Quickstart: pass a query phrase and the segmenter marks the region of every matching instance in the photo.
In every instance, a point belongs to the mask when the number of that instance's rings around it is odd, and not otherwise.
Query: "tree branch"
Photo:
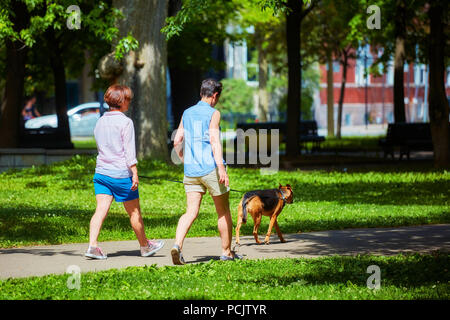
[[[315,7],[320,3],[320,0],[316,1],[313,1],[309,7],[305,10],[302,10],[301,19],[302,21],[314,8]]]

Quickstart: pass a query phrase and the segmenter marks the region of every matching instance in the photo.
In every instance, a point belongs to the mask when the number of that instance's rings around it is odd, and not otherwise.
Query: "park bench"
[[[411,151],[432,151],[433,147],[430,124],[428,123],[393,123],[388,125],[388,128],[386,138],[379,139],[379,144],[383,149],[385,158],[390,154],[393,160],[395,150],[399,150],[399,159],[401,160],[405,154],[409,161]]]
[[[21,129],[19,136],[19,147],[24,148],[34,148],[57,149],[74,149],[73,143],[67,143],[60,140],[61,132],[56,128],[41,128],[39,129]]]
[[[306,143],[311,142],[313,143],[311,150],[311,152],[320,149],[320,144],[325,141],[325,137],[318,135],[318,131],[317,122],[313,120],[307,120],[299,122],[299,128],[298,128],[300,143],[300,149],[307,149]],[[237,123],[237,129],[241,129],[245,131],[249,129],[254,129],[258,132],[259,129],[267,129],[269,134],[269,130],[274,129],[278,129],[280,134],[282,138],[281,142],[286,142],[287,130],[287,124],[284,122],[259,122],[255,123]]]
[[[318,135],[318,131],[317,122],[312,120],[309,121],[302,121],[299,128],[300,130],[300,143],[302,148],[304,145],[304,143],[311,142],[313,143],[311,150],[312,151],[319,150],[321,147],[321,143],[326,140],[324,136],[320,136]]]

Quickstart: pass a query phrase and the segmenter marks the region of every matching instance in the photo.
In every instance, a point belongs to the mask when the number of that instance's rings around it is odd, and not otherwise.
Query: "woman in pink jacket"
[[[124,114],[128,109],[133,94],[129,87],[120,85],[113,85],[105,92],[104,99],[109,106],[109,112],[105,112],[103,116],[98,120],[94,132],[98,153],[95,174],[93,179],[97,204],[96,210],[90,222],[90,231],[89,248],[84,256],[95,259],[106,259],[107,256],[98,245],[97,241],[103,222],[107,215],[113,199],[117,202],[123,202],[124,207],[130,217],[131,224],[140,244],[141,255],[146,257],[154,254],[163,247],[164,241],[151,241],[146,238],[145,230],[140,208],[138,186],[139,182],[136,164],[135,137],[133,121]]]

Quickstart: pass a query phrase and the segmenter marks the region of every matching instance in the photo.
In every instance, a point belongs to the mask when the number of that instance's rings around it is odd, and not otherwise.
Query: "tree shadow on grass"
[[[89,228],[89,223],[93,213],[91,210],[57,208],[49,209],[37,209],[32,207],[24,208],[2,207],[0,217],[0,242],[11,241],[31,243],[42,242],[52,244],[59,244],[71,239],[88,238]],[[440,213],[429,213],[421,217],[413,216],[396,215],[392,217],[372,217],[362,220],[349,218],[324,220],[311,219],[291,219],[287,220],[279,219],[280,228],[283,234],[324,230],[334,230],[347,228],[388,227],[437,223],[448,223],[450,219],[450,211]],[[110,214],[105,221],[102,234],[115,234],[120,233],[124,240],[134,239],[128,215],[124,212],[121,214]],[[162,212],[143,216],[145,226],[151,231],[156,229],[160,232],[170,230],[174,233],[179,220],[179,214],[171,215]],[[198,221],[194,223],[202,229],[197,232],[201,234],[218,235],[217,225],[215,220],[204,222],[203,218],[210,219],[204,215],[198,217]],[[241,236],[252,235],[253,221],[241,226]],[[269,219],[264,219],[259,229],[260,240],[263,240],[268,228]],[[273,229],[272,237],[271,242],[279,242],[276,233]],[[130,239],[126,238],[129,231]]]
[[[77,250],[67,250],[61,251],[54,249],[45,248],[34,249],[18,248],[14,248],[12,249],[6,249],[4,250],[0,249],[0,256],[2,255],[15,254],[22,254],[42,256],[66,255],[69,256],[80,256],[81,258],[82,254]]]
[[[319,219],[307,218],[309,219],[302,218],[294,219],[290,216],[288,220],[284,220],[282,216],[278,219],[279,226],[283,235],[302,232],[309,232],[327,230],[337,230],[361,228],[382,228],[404,226],[412,226],[445,223],[450,223],[450,211],[448,212],[430,212],[421,216],[415,216],[401,215],[397,214],[392,216],[368,216],[364,219],[352,218],[351,217],[338,219],[334,218],[327,219],[325,218]],[[245,236],[252,235],[254,223],[251,217],[246,224],[242,224],[240,230],[240,236]],[[269,217],[263,217],[258,232],[259,239],[263,241],[269,226]],[[275,228],[272,228],[271,237],[275,237],[278,242],[278,237]],[[217,226],[213,225],[206,228],[206,230],[217,231]],[[236,220],[233,220],[234,228],[236,225]],[[233,236],[235,236],[235,232],[233,228]]]
[[[190,260],[185,262],[188,263],[194,263],[207,262],[211,260],[216,260],[214,261],[220,260],[220,257],[218,256],[205,256],[199,255],[197,256],[193,256],[194,260]]]
[[[441,250],[450,252],[450,225],[428,225],[430,226],[394,228],[356,229],[337,230],[285,235],[286,243],[281,243],[276,235],[271,237],[269,245],[256,245],[252,236],[246,236],[241,238],[240,252],[245,252],[245,248],[248,247],[257,252],[261,257],[280,256],[308,256],[355,255],[360,254],[393,255],[410,252],[430,252],[436,250]]]
[[[93,212],[89,210],[69,209],[55,209],[15,208],[7,207],[1,208],[0,223],[0,241],[13,241],[17,242],[59,244],[67,242],[67,238],[84,238],[88,239],[89,233],[89,225]],[[121,233],[130,232],[131,238],[134,239],[134,234],[131,227],[129,217],[124,211],[123,215],[115,214],[110,214],[106,219],[102,227],[102,233]],[[160,216],[143,216],[145,228],[172,227],[175,231],[179,216]]]
[[[287,275],[283,275],[275,274],[269,277],[267,274],[255,275],[250,279],[242,279],[238,282],[245,283],[288,286],[295,284],[303,285],[308,284],[318,285],[325,284],[341,284],[345,286],[350,282],[354,285],[365,287],[367,283],[367,280],[371,273],[367,273],[367,267],[374,265],[378,266],[380,269],[381,286],[392,285],[399,287],[417,287],[436,284],[438,281],[443,284],[450,282],[450,275],[447,268],[450,264],[450,255],[447,253],[436,253],[432,255],[407,255],[402,258],[398,256],[386,258],[385,257],[361,256],[354,257],[340,256],[335,256],[323,259],[317,259],[305,261],[298,260],[294,260],[294,264],[304,263],[302,267],[292,267],[292,271]]]
[[[448,205],[448,200],[447,193],[450,189],[450,180],[436,179],[436,181],[416,182],[348,182],[324,184],[306,183],[293,181],[287,182],[291,184],[294,194],[294,202],[335,202],[343,205],[348,204],[402,205]]]

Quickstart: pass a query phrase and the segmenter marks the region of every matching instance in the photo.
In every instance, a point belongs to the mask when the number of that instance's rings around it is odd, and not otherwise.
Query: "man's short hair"
[[[200,92],[200,96],[203,97],[209,97],[213,96],[213,94],[217,92],[220,96],[222,89],[222,83],[210,78],[202,81]]]

